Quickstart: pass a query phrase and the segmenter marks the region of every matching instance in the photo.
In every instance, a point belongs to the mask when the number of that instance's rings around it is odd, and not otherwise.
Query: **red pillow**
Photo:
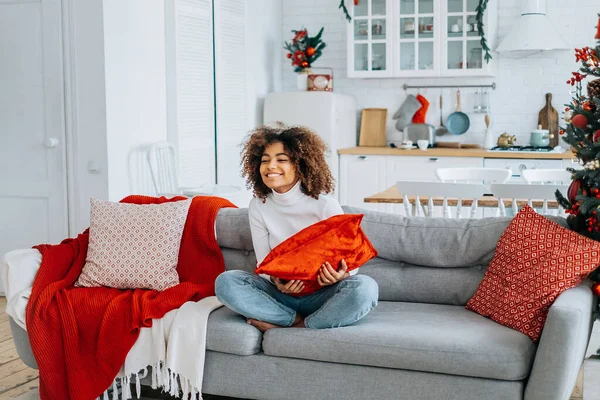
[[[327,261],[337,270],[341,259],[345,259],[349,271],[358,268],[370,259],[377,256],[377,252],[368,239],[361,228],[360,223],[364,215],[360,214],[345,214],[334,216],[307,227],[278,245],[266,257],[255,271],[255,273],[262,273],[286,280],[300,280],[307,281],[301,294],[311,293],[321,288],[317,281],[318,272],[321,265]]]
[[[527,335],[536,343],[539,339],[550,307],[561,292],[579,285],[600,263],[600,243],[561,226],[536,213],[531,207],[525,206],[519,211],[501,237],[497,245],[494,256],[483,279],[474,295],[468,302],[466,307],[501,324],[519,331]]]

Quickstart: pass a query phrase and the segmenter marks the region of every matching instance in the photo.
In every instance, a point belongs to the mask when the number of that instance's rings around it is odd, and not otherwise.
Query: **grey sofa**
[[[496,243],[509,222],[510,218],[492,218],[473,220],[410,218],[348,207],[344,207],[346,213],[365,213],[362,227],[380,254],[358,271],[374,278],[380,286],[379,305],[362,320],[352,326],[326,330],[292,329],[273,329],[263,335],[238,315],[224,307],[212,313],[209,320],[203,393],[252,399],[411,399],[452,399],[469,400],[516,399],[537,400],[568,399],[584,357],[590,334],[594,301],[589,285],[584,284],[563,293],[552,306],[539,344],[535,344],[526,336],[465,309],[464,305],[476,290],[494,253]],[[226,209],[220,211],[217,221],[217,235],[228,269],[252,269],[255,264],[246,209]],[[14,338],[19,354],[26,364],[36,367],[25,332],[12,322]]]

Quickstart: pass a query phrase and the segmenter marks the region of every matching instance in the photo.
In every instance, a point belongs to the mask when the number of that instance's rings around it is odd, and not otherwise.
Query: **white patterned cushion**
[[[178,284],[179,278],[176,269],[181,239],[190,204],[191,199],[160,204],[149,204],[143,205],[111,202],[91,198],[91,214],[88,251],[85,264],[75,286],[92,287],[104,286],[122,289],[142,288],[147,289],[163,290]]]

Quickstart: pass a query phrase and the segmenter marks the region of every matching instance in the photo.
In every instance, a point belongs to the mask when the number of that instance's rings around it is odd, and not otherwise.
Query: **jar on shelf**
[[[382,70],[383,68],[382,58],[381,54],[373,54],[372,57],[372,70]]]
[[[477,48],[473,48],[470,50],[469,59],[468,61],[467,68],[472,69],[481,69],[482,67],[482,48],[478,47]]]
[[[368,23],[367,21],[363,21],[359,23],[358,28],[358,34],[361,36],[367,36],[368,34]]]
[[[382,35],[383,31],[383,27],[381,23],[379,22],[373,22],[372,27],[372,35],[376,36],[377,35]]]

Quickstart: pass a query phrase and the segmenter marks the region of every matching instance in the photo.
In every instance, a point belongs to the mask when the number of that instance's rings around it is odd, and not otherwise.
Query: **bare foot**
[[[254,326],[262,332],[264,333],[268,330],[274,328],[281,328],[282,326],[277,325],[266,322],[253,319],[247,319],[248,323]]]
[[[297,328],[303,328],[305,327],[304,322],[304,317],[298,314],[297,314],[294,322],[292,326],[290,327]]]
[[[285,327],[273,324],[267,322],[249,318],[246,322],[254,326],[262,332],[265,333],[267,330],[275,328],[283,328]],[[291,327],[296,328],[305,328],[304,321],[304,317],[299,314],[297,314],[293,323]]]

